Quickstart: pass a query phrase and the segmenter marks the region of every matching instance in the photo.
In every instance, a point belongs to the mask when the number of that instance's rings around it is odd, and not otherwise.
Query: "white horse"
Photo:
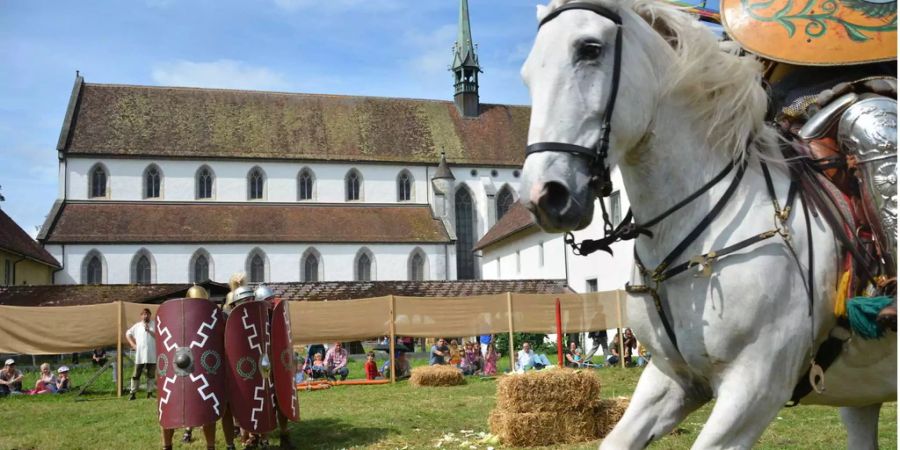
[[[803,269],[799,270],[784,239],[776,235],[713,263],[711,277],[693,276],[695,270],[675,276],[658,286],[679,346],[674,346],[649,295],[631,294],[626,304],[635,333],[654,356],[640,379],[626,414],[603,442],[602,449],[642,448],[667,434],[690,413],[714,398],[716,403],[693,448],[751,448],[789,398],[801,375],[807,370],[819,344],[836,328],[833,307],[839,252],[833,233],[819,215],[811,215],[811,237],[806,232],[806,220],[798,200],[785,226]],[[720,50],[716,36],[683,11],[658,1],[598,2],[621,17],[621,79],[612,115],[608,163],[620,168],[636,223],[644,223],[701,188],[733,160],[747,160],[747,170],[734,194],[711,224],[690,245],[675,264],[771,229],[777,222],[758,160],[768,159],[779,201],[784,202],[790,184],[786,167],[779,163],[776,133],[764,124],[767,97],[761,86],[759,62]],[[533,99],[528,143],[553,142],[592,148],[602,136],[601,127],[611,93],[617,27],[608,16],[586,9],[557,10],[568,2],[558,0],[538,8],[538,21],[552,17],[541,26],[521,72]],[[872,342],[850,337],[836,362],[826,371],[825,392],[808,394],[800,403],[841,406],[851,449],[877,448],[877,419],[882,402],[896,401],[896,334]],[[581,229],[592,220],[594,195],[588,158],[562,150],[531,153],[525,161],[522,200],[546,231]],[[654,269],[721,198],[735,175],[734,169],[723,180],[651,229],[654,237],[640,236],[634,248],[646,268]],[[814,255],[814,306],[811,315],[804,280],[811,241]]]

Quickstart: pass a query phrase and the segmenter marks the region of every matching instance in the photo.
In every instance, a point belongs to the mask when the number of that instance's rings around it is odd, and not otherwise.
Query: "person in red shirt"
[[[375,356],[374,352],[369,352],[367,355],[367,359],[364,367],[366,375],[367,380],[373,380],[377,378],[379,374],[375,360]]]

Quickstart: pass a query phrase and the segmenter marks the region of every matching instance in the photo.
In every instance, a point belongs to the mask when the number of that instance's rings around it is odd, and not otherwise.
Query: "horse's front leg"
[[[776,363],[770,362],[781,360],[775,357],[768,362],[752,357],[745,357],[733,363],[716,388],[716,402],[708,419],[692,448],[697,449],[750,449],[775,417],[780,409],[789,399],[796,381],[788,367],[781,367]]]
[[[648,446],[650,442],[667,434],[690,413],[708,401],[710,397],[708,388],[699,386],[685,377],[675,377],[663,373],[652,360],[641,376],[625,414],[600,445],[600,450],[642,449]]]
[[[855,450],[874,450],[878,448],[877,436],[878,434],[878,421],[882,404],[876,404],[863,407],[844,407],[840,408],[840,416],[847,429],[848,435],[848,448]]]

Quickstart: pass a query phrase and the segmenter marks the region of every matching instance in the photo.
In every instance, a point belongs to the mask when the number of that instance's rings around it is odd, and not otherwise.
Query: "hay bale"
[[[465,379],[462,374],[457,368],[447,365],[436,365],[432,366],[415,367],[412,371],[410,379],[410,384],[417,387],[424,386],[431,386],[436,387],[461,385],[466,383]]]
[[[622,417],[629,403],[630,399],[625,397],[619,397],[614,399],[601,399],[593,409],[594,420],[598,428],[598,437],[606,437]]]
[[[594,440],[599,438],[597,421],[593,414],[573,412],[551,412],[517,413],[495,409],[489,416],[489,424],[491,433],[499,437],[504,445],[517,447],[540,446],[559,444],[572,444]]]
[[[593,372],[568,369],[546,369],[544,370],[508,375],[500,378],[497,389],[497,409],[510,413],[566,412],[579,411],[586,411],[594,407],[600,395],[600,381]]]

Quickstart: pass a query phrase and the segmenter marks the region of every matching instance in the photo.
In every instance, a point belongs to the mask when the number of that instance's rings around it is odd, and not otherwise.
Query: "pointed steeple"
[[[477,117],[479,113],[478,75],[481,71],[472,37],[469,16],[468,0],[460,0],[458,37],[453,50],[453,61],[450,69],[454,74],[454,85],[455,91],[454,98],[457,108],[462,115],[468,117]]]

